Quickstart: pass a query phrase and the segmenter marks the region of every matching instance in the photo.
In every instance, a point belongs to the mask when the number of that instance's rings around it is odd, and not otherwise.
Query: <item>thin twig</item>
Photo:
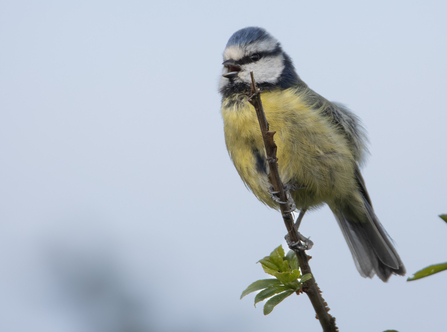
[[[261,101],[260,91],[256,86],[255,79],[251,71],[251,90],[252,94],[248,100],[255,108],[261,130],[270,171],[269,175],[269,179],[275,191],[279,192],[279,197],[282,202],[288,202],[287,196],[280,178],[278,168],[278,160],[276,156],[277,146],[274,141],[273,137],[276,132],[269,131],[269,125],[266,118]],[[337,332],[338,330],[335,324],[335,318],[328,313],[329,309],[321,295],[321,291],[316,283],[313,273],[312,278],[304,283],[302,289],[308,296],[313,306],[316,313],[316,317],[319,321],[322,327],[324,332]],[[279,204],[285,225],[288,231],[289,238],[292,243],[297,243],[300,239],[299,234],[295,227],[290,205],[291,204]],[[308,263],[309,257],[304,250],[297,249],[295,245],[292,249],[296,254],[298,259],[302,274],[311,273],[311,269]]]

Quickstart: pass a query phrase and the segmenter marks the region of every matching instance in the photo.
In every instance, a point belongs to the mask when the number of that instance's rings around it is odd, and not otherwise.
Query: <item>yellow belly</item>
[[[270,126],[270,130],[278,132],[274,137],[278,148],[277,155],[280,175],[284,184],[292,184],[306,187],[292,192],[297,208],[311,208],[338,198],[345,197],[351,193],[356,186],[354,178],[354,166],[355,162],[347,141],[339,129],[332,125],[327,117],[321,114],[321,109],[315,108],[307,102],[306,91],[297,93],[294,89],[288,89],[262,93],[261,97],[265,113]],[[235,103],[228,99],[223,101],[221,109],[224,123],[225,138],[228,151],[240,176],[244,182],[262,202],[273,208],[277,208],[277,204],[272,200],[268,192],[269,184],[267,175],[261,164],[265,157],[265,151],[259,126],[255,111],[251,104],[247,101]]]

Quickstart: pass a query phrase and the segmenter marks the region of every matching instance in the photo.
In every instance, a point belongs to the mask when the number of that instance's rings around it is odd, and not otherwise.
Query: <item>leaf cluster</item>
[[[272,275],[276,279],[266,279],[258,280],[249,285],[241,294],[241,299],[245,296],[256,291],[263,290],[256,295],[254,302],[256,304],[264,300],[271,298],[264,304],[264,315],[271,313],[275,306],[281,302],[286,298],[295,292],[299,292],[304,282],[312,278],[311,274],[301,275],[299,268],[299,264],[295,252],[290,249],[286,256],[284,250],[280,244],[270,255],[265,257],[259,261],[265,273]]]

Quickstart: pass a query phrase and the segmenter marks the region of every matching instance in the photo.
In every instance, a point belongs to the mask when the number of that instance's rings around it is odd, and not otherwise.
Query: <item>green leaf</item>
[[[277,277],[277,276],[280,272],[279,273],[276,269],[274,270],[273,270],[263,265],[262,267],[263,267],[264,272],[271,275],[275,277]]]
[[[277,285],[265,289],[257,294],[254,301],[255,307],[256,305],[256,304],[274,295],[285,291],[289,289],[289,288],[283,285]]]
[[[274,276],[278,279],[284,284],[288,284],[292,283],[298,279],[301,275],[299,270],[295,270],[291,272],[286,272],[278,273]]]
[[[277,265],[273,262],[270,256],[267,256],[265,257],[259,261],[258,262],[264,267],[262,268],[266,267],[271,270],[276,271],[280,270],[279,269]],[[268,273],[267,271],[266,273]]]
[[[289,264],[287,260],[283,259],[282,265],[280,269],[281,272],[291,272],[291,269]]]
[[[443,214],[438,216],[446,222],[447,222],[447,214]]]
[[[303,283],[311,279],[312,279],[312,275],[309,273],[301,277],[300,282]]]
[[[387,331],[382,331],[385,332],[399,332],[396,330],[385,330]]]
[[[263,267],[265,272],[272,275],[276,276],[277,271],[278,272],[287,272],[291,271],[289,264],[287,260],[285,260],[284,256],[280,256],[285,253],[282,247],[283,246],[279,246],[269,255],[258,261]]]
[[[274,249],[270,255],[270,259],[269,261],[273,263],[277,267],[278,271],[285,272],[289,270],[290,270],[290,268],[288,262],[284,260],[284,256],[285,254],[281,244],[280,246]]]
[[[282,302],[283,300],[295,292],[291,290],[290,290],[282,293],[273,297],[266,302],[264,306],[264,315],[267,315],[271,313],[275,306]]]
[[[274,249],[274,250],[271,254],[271,255],[273,254],[278,257],[283,258],[285,255],[284,249],[283,249],[282,245],[281,245]]]
[[[258,262],[261,263],[265,273],[270,274],[276,277],[277,273],[279,273],[282,271],[288,271],[290,268],[287,261],[283,261],[279,267],[277,263],[273,263],[270,257],[266,257]]]
[[[291,274],[290,272],[284,272],[282,273],[278,273],[274,276],[278,279],[284,284],[286,284],[291,282],[295,279],[292,279]]]
[[[258,280],[249,285],[242,293],[240,299],[241,299],[245,296],[255,291],[266,288],[274,286],[281,285],[280,281],[276,279],[261,279],[263,280]]]
[[[301,277],[301,272],[297,269],[295,270],[293,270],[291,274],[291,277],[292,281],[296,280]]]
[[[299,265],[297,257],[294,251],[293,250],[289,250],[286,256],[286,259],[289,263],[290,267],[292,270],[296,270],[299,269]]]
[[[447,263],[441,263],[443,264],[432,265],[425,268],[421,270],[416,272],[413,277],[408,278],[407,281],[411,281],[426,277],[433,274],[440,272],[444,270],[447,270]]]

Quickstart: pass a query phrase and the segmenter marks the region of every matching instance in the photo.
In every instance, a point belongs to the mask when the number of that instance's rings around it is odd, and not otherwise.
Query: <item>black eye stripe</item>
[[[261,58],[278,55],[282,52],[281,48],[278,44],[275,49],[271,51],[259,52],[246,56],[235,62],[236,64],[241,65],[242,65],[254,62],[251,58],[254,54],[258,54],[260,57]]]

